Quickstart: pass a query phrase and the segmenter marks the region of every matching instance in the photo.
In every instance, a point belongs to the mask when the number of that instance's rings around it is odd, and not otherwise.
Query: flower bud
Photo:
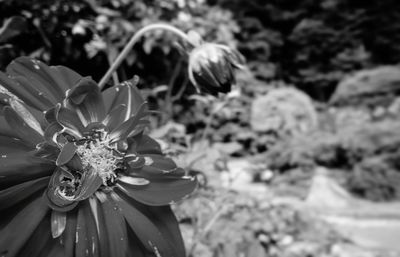
[[[219,92],[224,93],[230,92],[232,84],[235,84],[234,68],[242,68],[244,63],[244,57],[237,51],[223,45],[211,43],[204,43],[194,48],[189,55],[189,66],[188,71],[190,80],[199,92],[203,91],[216,96]]]

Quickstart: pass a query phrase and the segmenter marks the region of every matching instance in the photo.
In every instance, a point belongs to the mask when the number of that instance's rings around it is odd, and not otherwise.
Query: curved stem
[[[158,24],[154,24],[146,26],[141,29],[133,35],[128,43],[122,51],[118,56],[106,73],[102,78],[99,83],[99,86],[101,90],[110,78],[113,73],[118,68],[129,52],[132,48],[144,34],[151,30],[159,29],[163,29],[171,32],[175,34],[181,38],[182,39],[190,43],[190,42],[187,35],[182,31],[173,26],[166,24],[160,23],[156,23]]]

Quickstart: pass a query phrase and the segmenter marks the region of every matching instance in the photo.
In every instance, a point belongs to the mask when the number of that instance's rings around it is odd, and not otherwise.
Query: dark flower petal
[[[12,206],[16,205],[23,200],[31,196],[37,192],[44,189],[48,184],[50,177],[45,177],[36,179],[16,185],[0,191],[0,211],[4,210]]]
[[[103,121],[103,124],[106,125],[109,129],[109,131],[112,131],[123,123],[125,119],[126,109],[126,105],[124,104],[120,104],[110,111]]]
[[[211,93],[218,92],[226,93],[230,91],[231,87],[231,82],[223,83],[225,84],[220,84],[217,78],[213,75],[211,70],[209,69],[211,68],[204,68],[201,73],[193,73],[194,79],[201,89]]]
[[[4,107],[9,105],[9,101],[11,98],[10,94],[2,92],[2,88],[0,86],[0,109],[1,111]]]
[[[43,112],[29,106],[22,102],[18,100],[11,99],[9,102],[10,107],[19,114],[20,117],[32,128],[36,130],[39,134],[43,135],[43,131],[48,124],[45,119]]]
[[[52,102],[43,96],[41,92],[31,87],[26,88],[15,80],[8,77],[5,73],[0,72],[0,85],[1,85],[27,104],[41,111],[45,111],[53,106]]]
[[[190,80],[199,91],[204,91],[215,96],[219,93],[228,93],[231,89],[232,84],[235,84],[234,68],[243,68],[245,62],[243,56],[237,51],[223,45],[209,43],[205,43],[194,48],[190,54],[188,71]]]
[[[144,213],[149,217],[154,217],[152,220],[153,222],[158,228],[164,237],[168,239],[169,243],[173,246],[176,253],[177,254],[173,256],[186,256],[184,243],[180,231],[178,222],[170,206],[156,206],[136,205],[137,208]]]
[[[62,98],[59,96],[54,96],[47,88],[43,88],[39,82],[34,80],[35,79],[32,80],[24,76],[13,75],[11,78],[18,83],[21,87],[25,88],[28,93],[29,91],[31,95],[36,94],[38,95],[37,98],[42,100],[48,106],[52,106],[56,104],[57,102],[57,98],[61,100]]]
[[[77,201],[66,201],[58,195],[56,194],[54,190],[48,190],[43,194],[43,198],[49,208],[56,211],[65,212],[71,211],[73,209],[77,206],[79,202]]]
[[[64,167],[58,167],[56,171],[53,174],[50,180],[48,189],[45,194],[45,198],[48,202],[49,207],[57,211],[65,212],[70,210],[75,207],[78,202],[84,200],[93,195],[102,184],[103,180],[98,176],[97,172],[93,169],[87,170],[81,174],[80,181],[72,182],[75,176]],[[67,196],[61,190],[65,188],[69,195]]]
[[[126,197],[125,194],[118,189],[114,190],[122,199],[116,202],[129,225],[140,240],[145,248],[149,251],[164,257],[185,257],[185,251],[182,242],[178,243],[179,240],[175,240],[180,236],[175,235],[175,233],[181,234],[180,233],[179,229],[171,231],[166,231],[163,217],[159,214],[153,215],[149,215],[150,213],[146,212],[146,207],[132,199]],[[176,223],[172,220],[171,222]]]
[[[53,144],[50,144],[46,142],[42,142],[37,145],[35,150],[33,151],[33,155],[36,157],[48,160],[54,162],[55,162],[58,157],[60,150],[60,149]]]
[[[94,257],[99,256],[99,250],[98,237],[97,230],[93,215],[88,201],[84,201],[79,207],[76,228],[76,236],[75,240],[76,244],[75,251],[75,257],[84,257],[89,256]]]
[[[32,147],[30,147],[21,140],[18,139],[13,137],[5,136],[0,135],[0,156],[12,153],[16,153],[25,152],[32,150]]]
[[[69,169],[77,171],[80,170],[82,170],[83,166],[81,158],[77,155],[72,156],[74,157],[64,166],[67,166]]]
[[[56,84],[61,88],[63,89],[63,93],[64,92],[68,91],[66,90],[74,87],[82,77],[81,75],[74,71],[64,66],[50,66],[51,71],[57,70],[58,74],[57,76],[53,76],[53,78],[56,78],[57,82]]]
[[[127,153],[134,153],[136,152],[143,155],[146,154],[162,154],[161,148],[158,142],[150,137],[146,135],[138,135],[137,137],[131,138],[128,140],[129,146]]]
[[[229,63],[228,57],[222,56],[219,63],[210,62],[209,65],[209,69],[215,76],[217,80],[221,90],[226,90],[230,91],[231,85],[236,83],[234,74],[233,67],[230,62]]]
[[[52,236],[53,238],[57,238],[64,232],[66,225],[66,218],[67,214],[63,212],[54,211],[54,209],[51,213],[51,228]]]
[[[238,51],[234,49],[231,49],[227,47],[224,47],[227,54],[227,56],[231,64],[236,68],[242,69],[244,66],[246,62],[246,60],[244,56]]]
[[[77,149],[77,147],[74,143],[70,142],[67,142],[62,148],[56,161],[56,165],[59,166],[61,166],[65,164],[70,161],[75,154]]]
[[[148,252],[141,243],[139,238],[136,235],[131,228],[132,227],[127,226],[128,240],[128,257],[147,257],[154,256],[154,254],[152,253],[148,253]]]
[[[142,106],[145,101],[142,97],[141,94],[136,86],[138,82],[138,78],[134,77],[132,80],[124,82],[119,85],[110,88],[104,91],[103,93],[106,109],[108,113],[122,103],[123,103],[127,106],[126,110],[124,114],[126,120],[136,114]]]
[[[139,156],[135,156],[135,158],[130,157],[129,155],[125,155],[125,160],[131,169],[135,170],[140,169],[146,164],[146,162],[145,158]]]
[[[130,186],[132,186],[136,188],[143,188],[144,185],[147,185],[151,182],[148,180],[140,177],[128,176],[121,176],[123,175],[119,176],[118,180],[124,184],[126,184]]]
[[[25,142],[30,143],[32,147],[35,147],[36,145],[44,140],[43,136],[41,135],[35,130],[28,125],[13,109],[9,107],[5,107],[4,110],[4,114],[5,118],[9,125],[15,132],[18,136],[21,139]]]
[[[30,82],[30,87],[31,87],[45,94],[54,99],[54,103],[61,102],[65,96],[66,91],[74,86],[77,81],[82,77],[75,72],[65,67],[50,67],[40,61],[27,57],[21,57],[14,60],[7,68],[7,73],[13,76],[20,76]]]
[[[163,155],[155,154],[147,154],[142,156],[146,157],[144,158],[149,158],[151,164],[148,165],[154,168],[161,170],[164,174],[167,173],[168,173],[177,169],[177,165],[176,164],[172,159],[167,157]]]
[[[61,106],[61,104],[59,104],[45,111],[44,112],[46,121],[50,124],[56,122],[57,122],[57,114]]]
[[[50,250],[47,249],[51,248],[52,242],[51,234],[50,233],[49,229],[50,223],[47,216],[40,221],[40,223],[32,235],[29,239],[24,245],[22,249],[18,254],[18,256],[41,257],[42,257],[49,256],[45,254]]]
[[[157,181],[158,180],[151,180],[149,184],[140,187],[131,185],[122,181],[118,181],[118,186],[125,194],[134,199],[144,204],[155,206],[167,205],[173,202],[179,201],[193,192],[197,185],[197,180],[194,178],[188,177],[190,178],[173,179]]]
[[[141,119],[146,115],[145,112],[146,108],[147,110],[147,103],[143,103],[141,107],[139,109],[136,114],[131,117],[119,126],[112,131],[110,133],[110,143],[115,142],[128,137],[129,136],[133,136],[132,133],[139,133],[143,130],[143,126],[141,125],[147,125],[149,121]]]
[[[93,168],[89,169],[91,170],[86,170],[82,175],[80,188],[77,192],[76,199],[79,200],[83,200],[93,195],[94,191],[95,193],[103,183],[103,181],[101,178]]]
[[[98,236],[99,248],[100,255],[101,257],[105,257],[112,256],[112,254],[110,251],[109,243],[108,234],[106,227],[105,225],[104,227],[106,217],[105,217],[102,209],[101,202],[97,197],[92,197],[87,200],[89,201],[93,216],[94,216],[94,220],[97,227]],[[96,193],[96,196],[100,195],[100,199],[101,197],[104,201],[104,197],[103,193],[99,192],[100,193]]]
[[[71,107],[77,111],[80,116],[82,123],[86,126],[91,123],[96,122],[100,122],[104,119],[105,115],[105,108],[103,98],[99,88],[96,82],[89,77],[83,77],[73,89],[69,91],[66,98]]]
[[[105,226],[107,231],[108,243],[109,249],[112,256],[119,257],[125,257],[127,253],[127,237],[126,224],[119,207],[115,202],[116,201],[110,197],[112,196],[103,194],[104,199],[99,198],[104,217]],[[116,194],[112,192],[111,194]]]
[[[59,107],[59,110],[56,115],[57,117],[57,121],[65,128],[67,133],[69,133],[74,136],[80,138],[84,129],[83,125],[77,114],[75,112],[63,107]]]
[[[159,169],[153,166],[148,166],[146,165],[138,172],[137,173],[146,178],[151,179],[157,179],[161,180],[166,179],[170,179],[179,178],[185,175],[186,171],[184,169],[180,168],[176,168],[176,169],[165,172],[165,170]]]
[[[70,256],[74,256],[76,242],[75,244],[77,217],[77,213],[76,209],[71,211],[67,213],[67,218],[65,230],[61,236],[61,240],[63,241],[64,249],[64,256],[66,257]]]
[[[52,209],[56,211],[65,212],[72,210],[78,203],[75,198],[75,196],[65,197],[61,192],[61,186],[65,187],[69,189],[76,186],[75,185],[67,184],[67,181],[71,181],[74,178],[72,174],[63,167],[57,167],[57,168],[50,178],[49,184],[47,189],[43,196],[48,206]]]
[[[0,116],[0,135],[9,137],[16,138],[17,136],[16,132],[11,129],[6,120],[4,116]]]
[[[46,160],[41,159],[34,157],[29,153],[13,153],[0,156],[0,189],[24,182],[30,180],[46,176],[48,176],[52,173],[56,166],[52,163]]]
[[[42,124],[39,121],[29,110],[27,105],[18,100],[12,100],[14,99],[10,100],[10,107],[26,122],[29,127],[33,129],[41,135],[45,134],[44,133],[42,127],[43,124],[44,128],[47,124],[44,120],[44,115],[39,112],[36,110],[36,115],[39,113]],[[34,110],[36,109],[31,108],[29,109]]]
[[[47,244],[45,248],[40,254],[44,257],[56,257],[60,256],[60,257],[64,256],[63,254],[64,250],[62,245],[60,244],[58,240],[50,240],[49,244]]]
[[[57,141],[57,137],[60,132],[61,132],[63,128],[60,124],[56,122],[52,122],[52,123],[48,125],[44,132],[44,137],[48,144],[55,145],[56,145]]]
[[[143,155],[147,163],[139,170],[130,169],[129,171],[139,175],[145,178],[154,179],[160,179],[179,178],[185,175],[185,170],[178,168],[176,164],[172,159],[162,155],[158,155],[154,154],[155,155]]]
[[[37,227],[48,212],[49,210],[47,206],[44,203],[40,196],[31,202],[14,217],[6,226],[2,231],[2,235],[8,235],[0,237],[0,253],[5,253],[7,257],[12,257],[16,255],[24,245]]]

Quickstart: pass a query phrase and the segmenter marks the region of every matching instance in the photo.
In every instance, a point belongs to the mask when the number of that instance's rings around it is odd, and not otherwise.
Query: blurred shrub
[[[187,245],[189,257],[206,257],[210,256],[221,257],[238,257],[242,256],[255,257],[269,256],[274,257],[315,256],[329,256],[330,247],[340,239],[327,225],[304,214],[288,206],[280,205],[270,205],[256,199],[249,195],[243,195],[232,192],[228,192],[221,190],[198,190],[196,197],[189,201],[183,202],[176,208],[177,217],[182,221],[181,228]]]
[[[330,103],[337,105],[342,105],[365,106],[374,107],[381,106],[386,107],[391,104],[395,97],[400,94],[400,68],[396,66],[382,66],[372,69],[362,70],[348,76],[340,82],[330,100]]]
[[[260,78],[270,73],[269,78],[280,78],[292,83],[311,94],[315,98],[322,100],[328,99],[339,80],[350,71],[381,64],[393,64],[400,61],[400,36],[397,32],[400,28],[400,6],[396,0],[369,1],[337,0],[310,0],[292,1],[288,0],[274,1],[253,0],[249,1],[235,0],[213,0],[212,2],[231,10],[238,21],[242,31],[238,37],[240,44],[240,49],[245,54],[254,70]]]
[[[256,131],[272,131],[278,134],[282,134],[292,135],[309,131],[313,129],[317,126],[317,114],[311,99],[304,93],[294,88],[288,87],[283,87],[281,88],[273,89],[263,96],[257,96],[253,103],[252,102],[251,123],[252,128]]]
[[[101,78],[110,63],[127,43],[134,32],[146,25],[157,22],[168,22],[186,31],[193,29],[209,40],[235,45],[234,33],[238,32],[239,28],[229,11],[216,7],[211,7],[199,0],[179,1],[152,0],[148,1],[104,0],[68,1],[64,0],[52,1],[16,1],[6,0],[0,2],[1,17],[0,24],[5,22],[8,17],[18,15],[26,18],[28,29],[9,43],[15,48],[15,55],[3,62],[6,64],[18,55],[29,55],[43,60],[48,63],[65,65],[80,71],[83,75],[90,75],[97,79]],[[137,73],[148,82],[167,82],[181,55],[170,41],[176,38],[169,33],[157,31],[153,33],[149,33],[128,57],[124,65],[118,72],[122,80],[128,78]],[[182,76],[186,73],[180,70],[180,80],[175,83],[182,83]]]
[[[400,197],[400,189],[399,182],[400,176],[398,159],[400,159],[400,121],[388,118],[382,121],[354,122],[345,126],[337,126],[332,131],[324,130],[314,131],[306,135],[291,137],[277,142],[268,152],[266,161],[271,168],[283,172],[299,167],[306,168],[310,168],[320,165],[333,169],[337,169],[347,171],[347,185],[351,191],[361,196],[374,200],[385,200],[394,199]]]

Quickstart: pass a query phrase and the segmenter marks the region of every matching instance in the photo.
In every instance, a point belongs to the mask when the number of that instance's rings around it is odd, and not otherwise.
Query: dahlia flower
[[[202,91],[214,95],[218,95],[218,93],[227,93],[231,91],[231,87],[235,83],[234,68],[242,68],[244,64],[244,57],[239,52],[224,45],[212,43],[197,43],[196,41],[194,49],[189,53],[189,63],[188,70],[189,78],[192,83],[197,89],[198,91]]]
[[[158,143],[144,133],[149,112],[147,105],[136,87],[136,80],[125,82],[101,92],[97,84],[91,78],[82,76],[63,66],[50,67],[34,59],[22,57],[12,62],[7,68],[6,73],[0,73],[0,104],[3,108],[0,114],[0,244],[0,256],[103,256],[107,257],[130,256],[185,256],[185,250],[176,219],[168,204],[183,198],[192,192],[198,183],[195,179],[186,175],[185,171],[177,166],[174,161],[163,154]]]

